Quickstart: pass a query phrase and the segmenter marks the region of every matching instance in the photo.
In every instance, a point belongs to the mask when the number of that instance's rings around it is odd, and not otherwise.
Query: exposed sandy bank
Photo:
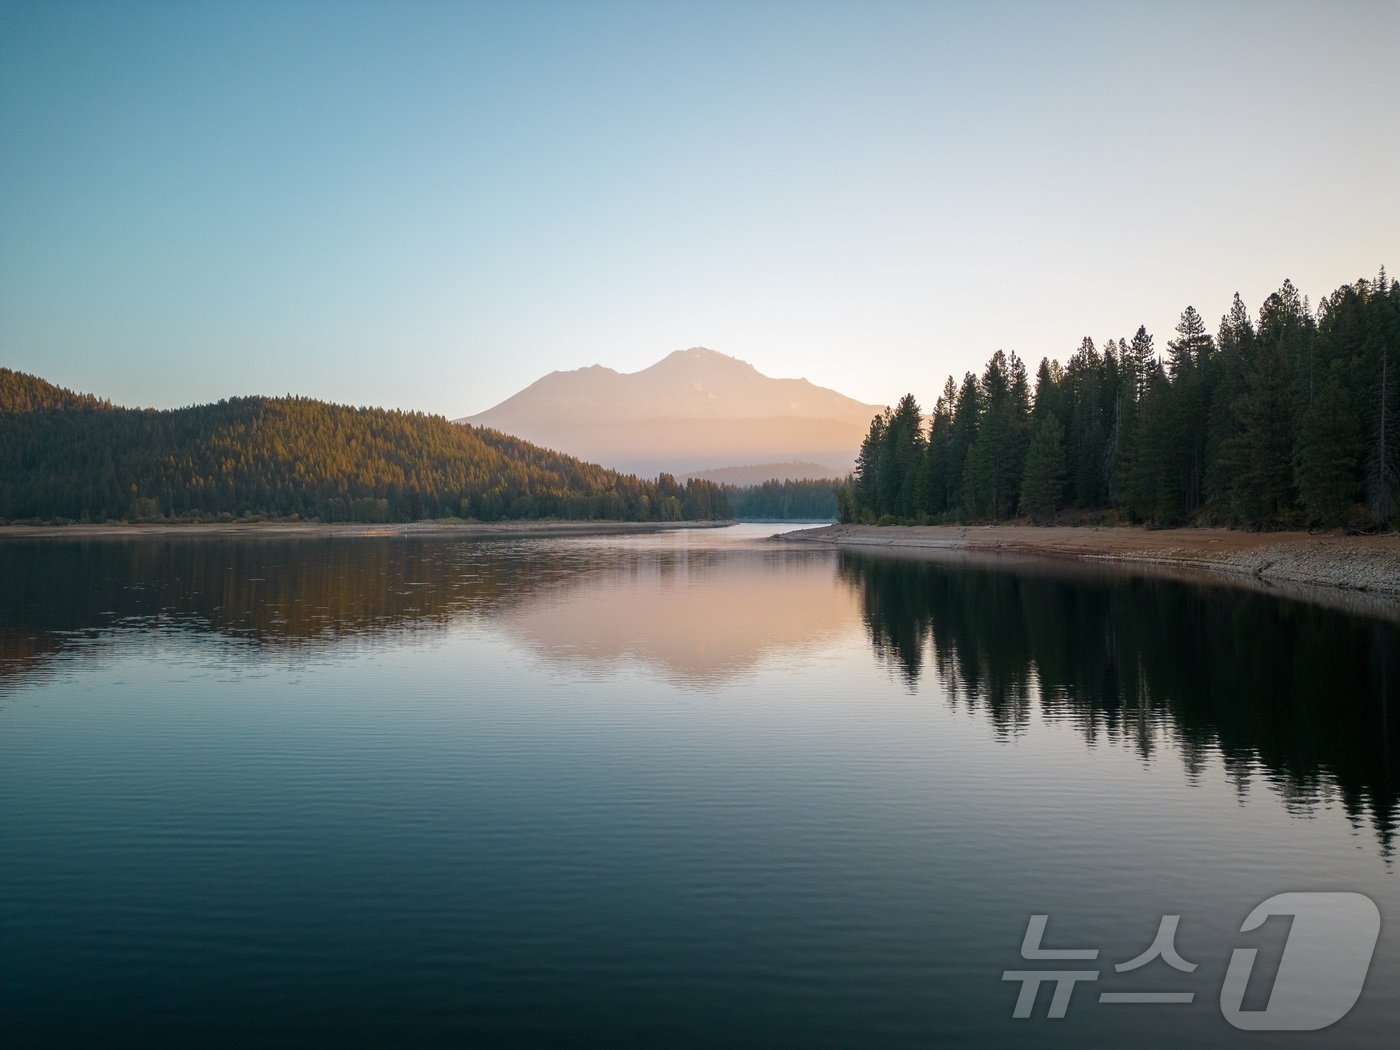
[[[516,538],[650,533],[678,529],[722,527],[734,523],[725,521],[670,522],[595,521],[524,521],[489,523],[421,521],[401,524],[329,524],[309,522],[280,522],[185,524],[123,524],[44,526],[0,525],[0,539],[72,539],[198,537],[312,537],[436,536],[472,538]]]
[[[881,550],[889,553],[974,552],[1165,568],[1204,573],[1297,593],[1290,585],[1356,592],[1392,608],[1400,608],[1400,535],[1346,536],[1336,533],[1254,533],[1221,529],[1144,530],[1139,528],[1037,527],[1018,525],[984,526],[875,526],[836,525],[787,533],[779,537],[782,541],[827,543],[852,549]]]

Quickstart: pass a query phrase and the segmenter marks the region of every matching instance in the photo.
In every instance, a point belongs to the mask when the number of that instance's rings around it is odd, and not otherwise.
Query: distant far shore
[[[1110,564],[1208,574],[1316,600],[1317,593],[1299,593],[1298,588],[1328,588],[1372,599],[1358,604],[1400,609],[1400,535],[1347,536],[1340,533],[1254,532],[1209,528],[1150,530],[1133,527],[1112,527],[999,525],[995,526],[902,526],[836,525],[785,533],[782,541],[824,543],[854,550],[921,557],[1006,556],[1035,559],[1060,559],[1099,565]]]
[[[563,537],[620,534],[644,534],[677,529],[716,528],[731,525],[734,521],[680,521],[670,522],[537,520],[490,522],[422,520],[417,522],[368,524],[267,521],[236,523],[133,523],[46,525],[0,525],[0,539],[72,539],[195,537],[348,537],[383,537],[387,536],[495,538]]]

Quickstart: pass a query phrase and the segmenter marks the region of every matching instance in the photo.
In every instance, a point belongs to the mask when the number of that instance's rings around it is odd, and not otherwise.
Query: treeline
[[[313,519],[328,522],[384,522],[455,516],[483,521],[542,518],[656,521],[729,518],[731,513],[724,488],[695,478],[682,485],[665,473],[653,482],[622,474],[490,430],[454,424],[437,415],[335,405],[305,398],[241,398],[170,411],[126,409],[60,388],[32,376],[0,368],[0,519],[12,521],[219,520],[254,517]]]
[[[757,485],[743,487],[727,486],[729,503],[735,517],[743,519],[772,519],[776,520],[831,519],[837,516],[837,490],[842,484],[841,479],[769,480]]]
[[[1019,516],[1042,523],[1088,511],[1159,525],[1193,523],[1261,527],[1309,526],[1382,528],[1395,521],[1400,490],[1400,286],[1382,271],[1374,280],[1361,279],[1326,296],[1315,312],[1288,280],[1251,317],[1237,293],[1213,338],[1195,308],[1187,306],[1162,357],[1144,327],[1130,339],[1110,339],[1100,349],[1087,337],[1066,364],[1043,359],[1033,384],[1016,354],[995,353],[980,376],[949,377],[927,423],[912,393],[874,420],[862,446],[853,481],[839,493],[842,521],[883,522],[997,521]]]

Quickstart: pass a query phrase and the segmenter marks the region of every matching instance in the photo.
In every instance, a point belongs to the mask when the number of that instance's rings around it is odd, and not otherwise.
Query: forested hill
[[[854,483],[841,492],[842,520],[903,522],[992,521],[1021,515],[1040,522],[1088,514],[1161,524],[1198,523],[1258,527],[1347,526],[1378,528],[1400,523],[1400,284],[1381,273],[1345,286],[1324,298],[1315,311],[1288,280],[1251,316],[1237,294],[1213,338],[1199,313],[1188,305],[1162,355],[1147,330],[1097,346],[1087,337],[1065,363],[1043,359],[1033,381],[1015,354],[995,353],[980,376],[949,377],[928,423],[912,393],[874,420],[860,452]]]
[[[34,376],[0,367],[0,412],[27,412],[51,409],[82,410],[111,410],[110,402],[100,400],[90,395],[82,394],[60,387]]]
[[[336,405],[305,398],[249,397],[169,411],[127,409],[56,387],[34,376],[0,368],[0,520],[83,521],[273,517],[366,522],[461,516],[485,521],[532,518],[662,520],[728,518],[728,501],[720,486],[696,479],[682,485],[667,474],[646,482],[490,430],[454,424],[439,416]]]

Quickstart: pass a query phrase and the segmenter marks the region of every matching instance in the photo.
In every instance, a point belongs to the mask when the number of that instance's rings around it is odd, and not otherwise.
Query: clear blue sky
[[[802,375],[865,400],[887,404],[909,388],[930,405],[947,374],[978,368],[996,348],[1066,358],[1086,333],[1101,341],[1147,324],[1162,349],[1183,306],[1194,303],[1212,328],[1238,289],[1252,309],[1287,276],[1314,298],[1383,264],[1400,272],[1399,3],[682,3],[26,2],[0,2],[0,363],[126,403],[169,407],[244,393],[290,393],[462,415],[484,409],[547,371],[597,363],[632,371],[675,349],[707,344],[776,375]]]

